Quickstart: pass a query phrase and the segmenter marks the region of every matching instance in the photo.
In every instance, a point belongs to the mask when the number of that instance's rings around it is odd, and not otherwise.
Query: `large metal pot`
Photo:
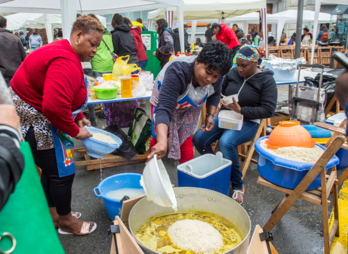
[[[243,241],[235,248],[225,253],[226,254],[245,254],[248,247],[249,241],[251,224],[249,216],[242,206],[227,196],[211,190],[199,188],[183,187],[174,188],[178,204],[178,212],[187,212],[200,211],[212,213],[221,216],[235,224],[242,234]],[[128,220],[131,233],[135,238],[137,242],[146,254],[151,254],[160,253],[150,249],[144,245],[136,238],[134,234],[140,227],[146,223],[148,219],[154,216],[159,216],[175,212],[171,208],[163,207],[157,205],[151,201],[147,201],[146,196],[134,205],[129,215],[129,220]]]

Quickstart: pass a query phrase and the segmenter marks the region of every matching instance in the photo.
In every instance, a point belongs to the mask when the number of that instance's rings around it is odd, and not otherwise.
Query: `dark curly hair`
[[[82,15],[78,17],[74,23],[72,29],[71,34],[75,32],[76,31],[81,30],[83,34],[88,33],[91,31],[96,31],[102,33],[103,33],[104,29],[102,25],[101,25],[99,21],[92,17],[87,15]]]
[[[232,65],[232,52],[227,46],[227,45],[219,41],[213,41],[215,42],[210,42],[205,45],[205,46],[199,54],[196,59],[199,63],[208,64],[208,70],[214,70],[220,72],[220,75],[225,75],[230,69]]]
[[[158,27],[157,31],[160,38],[161,37],[163,33],[165,28],[168,27],[168,24],[166,20],[164,19],[160,19],[156,21]]]

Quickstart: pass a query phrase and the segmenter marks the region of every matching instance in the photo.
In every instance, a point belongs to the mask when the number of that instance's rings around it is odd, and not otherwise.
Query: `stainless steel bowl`
[[[235,224],[242,234],[242,241],[238,246],[223,254],[242,254],[246,253],[248,247],[250,234],[251,224],[249,216],[242,206],[240,206],[237,202],[225,195],[208,189],[185,187],[176,187],[174,190],[178,204],[178,212],[186,212],[199,211],[212,213],[221,216]],[[163,207],[157,205],[151,201],[147,201],[146,196],[134,205],[129,215],[129,220],[128,220],[131,233],[135,238],[137,242],[146,254],[154,254],[160,253],[150,249],[144,245],[136,238],[134,233],[152,217],[155,216],[159,216],[175,212],[171,208]]]

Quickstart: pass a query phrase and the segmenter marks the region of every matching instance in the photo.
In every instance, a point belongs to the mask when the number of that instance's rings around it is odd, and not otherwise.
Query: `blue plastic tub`
[[[85,126],[88,131],[93,134],[94,133],[102,133],[109,136],[114,139],[117,143],[109,143],[98,140],[93,138],[94,137],[87,138],[82,140],[82,143],[86,150],[87,154],[93,157],[97,158],[101,158],[117,149],[118,148],[122,145],[122,140],[118,137],[115,135],[111,133],[97,128]]]
[[[110,220],[115,220],[115,216],[120,216],[122,205],[119,199],[113,199],[105,196],[110,191],[125,188],[143,189],[140,183],[141,174],[131,173],[125,173],[113,175],[103,180],[97,187],[93,189],[96,197],[103,199],[108,216]]]
[[[341,148],[337,151],[336,155],[339,159],[339,164],[337,166],[337,170],[343,169],[348,167],[348,150],[344,149],[345,148]]]
[[[290,189],[294,189],[300,182],[311,168],[315,164],[309,163],[305,163],[293,161],[288,160],[274,155],[269,153],[261,147],[260,142],[264,139],[269,138],[266,136],[258,139],[255,144],[255,150],[259,153],[258,162],[258,170],[261,176],[267,180],[279,186]],[[320,187],[321,184],[320,173],[313,182],[309,186],[306,190],[311,190]],[[337,156],[333,156],[326,166],[326,170],[338,164],[339,160]],[[325,150],[324,146],[317,144],[316,145]]]
[[[313,139],[327,139],[331,138],[331,132],[329,131],[313,125],[301,125],[309,131]],[[337,170],[343,169],[348,167],[348,150],[342,148],[337,151],[339,152],[335,153],[339,160],[339,164],[337,166]]]
[[[326,130],[317,126],[313,125],[300,125],[302,126],[309,132],[312,138],[330,138],[331,136],[331,132],[328,130]]]
[[[228,159],[224,159],[221,152],[218,152],[216,155],[212,154],[206,154],[182,164],[177,167],[178,183],[178,187],[194,187],[210,189],[221,193],[227,195],[229,194],[231,167],[232,162]]]

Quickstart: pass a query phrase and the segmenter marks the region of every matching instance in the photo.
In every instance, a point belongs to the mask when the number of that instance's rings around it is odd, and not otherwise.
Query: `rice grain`
[[[168,229],[168,234],[173,242],[177,245],[182,249],[194,251],[194,252],[208,254],[220,249],[223,245],[222,235],[212,226],[209,223],[197,220],[180,220],[171,225]]]

